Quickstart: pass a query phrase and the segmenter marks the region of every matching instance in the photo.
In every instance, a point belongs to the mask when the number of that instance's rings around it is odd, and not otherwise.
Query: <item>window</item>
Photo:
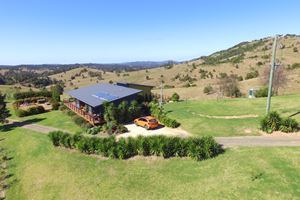
[[[149,122],[152,123],[157,123],[157,120],[155,119],[150,119]]]

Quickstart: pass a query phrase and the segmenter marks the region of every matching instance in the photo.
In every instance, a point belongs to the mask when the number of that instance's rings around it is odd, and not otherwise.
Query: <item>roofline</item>
[[[77,90],[77,89],[73,89],[73,90],[64,91],[63,93],[64,93],[74,98],[79,100],[84,103],[94,108],[101,106],[105,101],[103,102],[98,105],[96,105],[94,106],[89,104],[82,100],[77,97],[76,97],[71,94],[68,93],[75,90]],[[132,89],[137,91],[131,94],[132,95],[128,95],[124,97],[116,99],[112,101],[106,101],[107,102],[113,102],[127,97],[130,96],[141,93],[144,91],[137,89]],[[87,86],[81,87],[82,88],[92,86],[91,85]],[[123,86],[118,86],[120,87],[125,87]],[[117,86],[119,85],[115,85]],[[79,87],[78,90],[79,89],[80,89]]]
[[[151,85],[137,84],[135,83],[121,82],[116,82],[116,84],[120,83],[121,84],[127,84],[139,86],[142,86],[154,88],[156,87]]]
[[[110,102],[108,103],[113,102],[114,102],[121,99],[125,98],[129,96],[135,95],[140,93],[143,91],[139,91],[139,92],[134,93],[130,95],[126,96],[122,98],[116,99],[112,101],[105,101],[99,104],[100,105],[93,106],[88,103],[87,103],[84,101],[80,99],[69,94],[67,94],[74,98],[94,108],[101,106],[101,104],[102,106],[104,102]]]

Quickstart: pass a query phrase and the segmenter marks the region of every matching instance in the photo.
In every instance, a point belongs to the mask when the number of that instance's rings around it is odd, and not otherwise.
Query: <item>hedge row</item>
[[[33,106],[35,107],[31,107],[26,110],[20,109],[15,107],[15,112],[16,116],[20,117],[31,116],[29,115],[34,115],[42,113],[46,112],[45,111],[45,110],[43,106]]]
[[[192,138],[184,138],[159,136],[128,138],[126,139],[122,138],[117,141],[114,136],[104,138],[92,137],[86,137],[76,133],[75,135],[59,131],[49,133],[49,136],[54,146],[61,146],[73,149],[77,149],[84,153],[91,154],[98,154],[107,157],[122,159],[126,159],[137,155],[148,156],[154,155],[157,156],[163,156],[164,158],[177,157],[190,157],[196,160],[202,160],[214,157],[225,151],[222,148],[212,137]]]
[[[35,91],[19,92],[15,93],[14,96],[15,100],[24,99],[34,97],[51,97],[52,95],[52,93],[51,92],[46,90],[41,90],[43,91]]]

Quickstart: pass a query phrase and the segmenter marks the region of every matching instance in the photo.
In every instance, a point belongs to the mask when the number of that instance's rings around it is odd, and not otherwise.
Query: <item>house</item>
[[[130,88],[137,89],[143,91],[141,92],[142,96],[146,99],[144,100],[149,100],[149,102],[152,98],[152,95],[151,90],[155,87],[153,86],[139,84],[131,83],[129,83],[118,82],[116,83],[118,86],[122,86]]]
[[[127,101],[129,102],[136,99],[141,92],[142,94],[142,90],[135,89],[118,85],[110,84],[96,84],[94,85],[88,86],[73,90],[65,92],[67,94],[72,97],[68,101],[64,101],[64,104],[73,111],[85,119],[93,125],[101,123],[101,117],[103,113],[103,103],[107,102],[111,102],[117,105],[123,101]]]

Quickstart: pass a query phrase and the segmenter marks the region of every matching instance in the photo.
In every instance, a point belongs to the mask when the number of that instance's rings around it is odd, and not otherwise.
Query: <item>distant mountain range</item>
[[[177,64],[180,63],[175,61],[169,60],[166,61],[137,61],[133,62],[115,63],[108,64],[94,63],[86,63],[66,64],[32,64],[12,65],[0,65],[1,70],[2,69],[18,69],[22,68],[35,69],[48,69],[52,70],[59,69],[69,69],[81,67],[87,67],[99,69],[112,70],[125,70],[123,69],[130,70],[136,70],[143,69],[160,67],[160,66],[173,64]]]

